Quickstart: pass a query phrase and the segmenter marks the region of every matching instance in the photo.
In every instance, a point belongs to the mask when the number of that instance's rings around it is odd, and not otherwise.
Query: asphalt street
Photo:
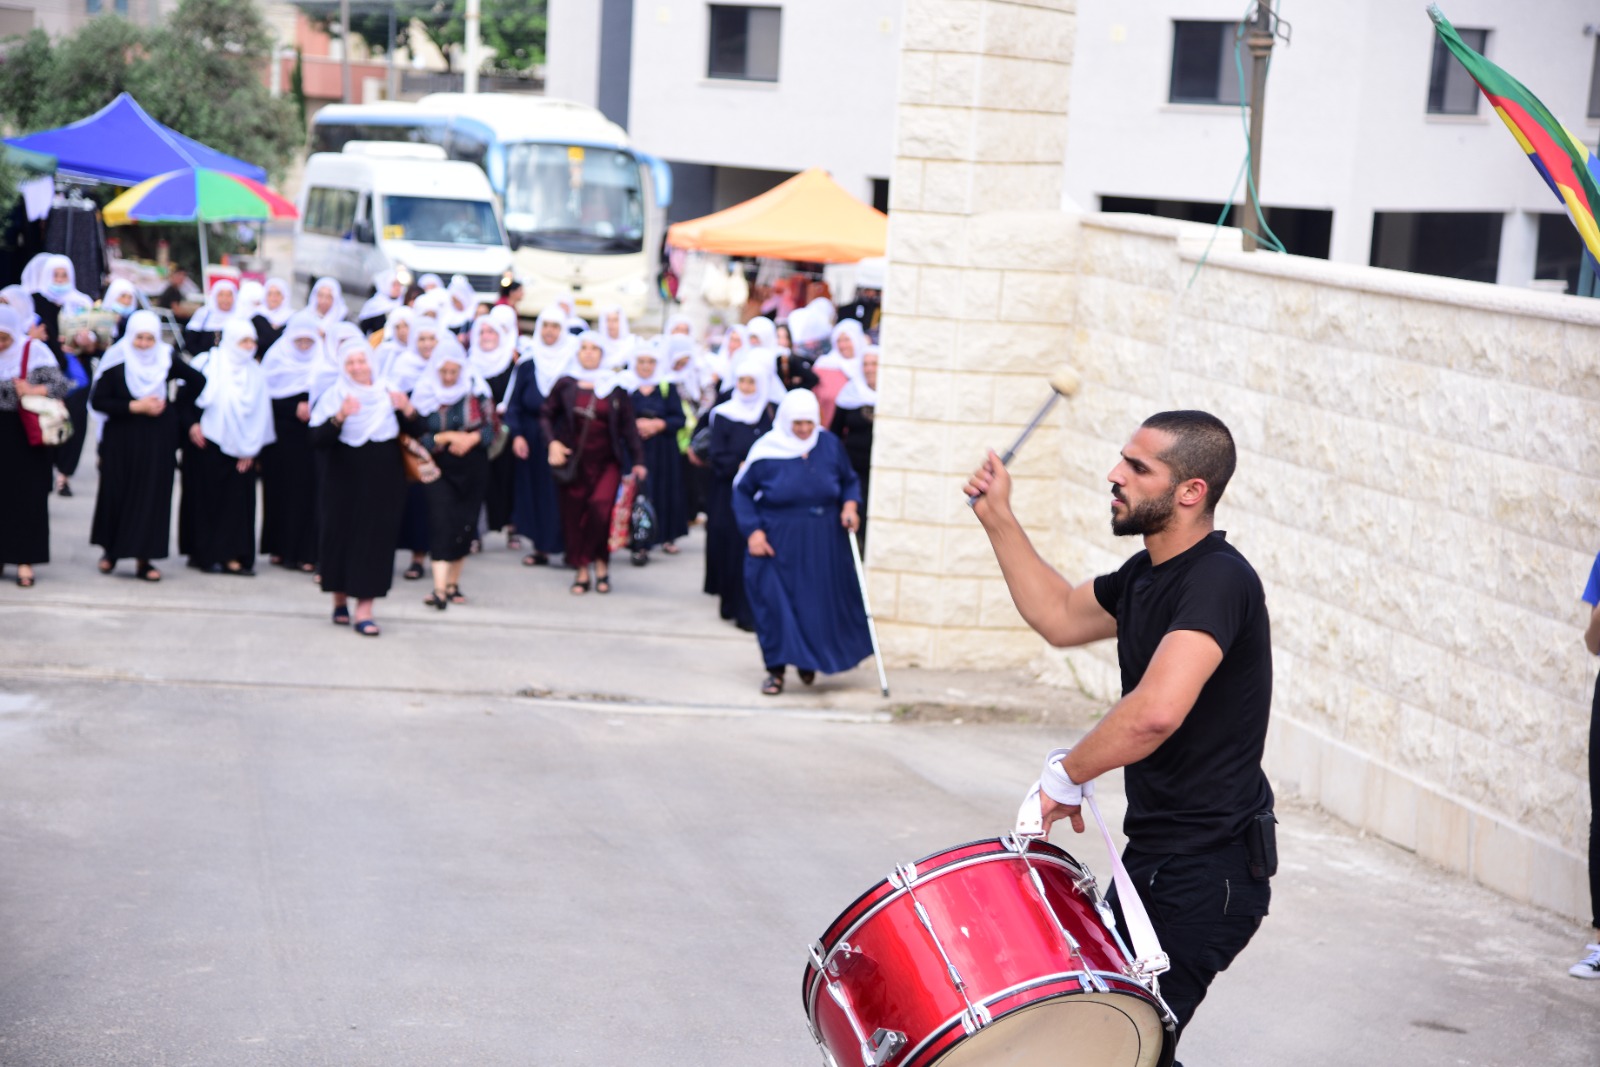
[[[523,568],[497,537],[465,570],[471,605],[428,612],[418,583],[400,583],[378,612],[385,636],[367,641],[328,623],[328,603],[306,576],[268,569],[255,579],[200,575],[169,559],[162,584],[97,575],[86,536],[94,480],[81,478],[74,499],[53,501],[55,557],[31,591],[0,585],[0,1066],[127,1065],[676,1065],[760,1067],[819,1063],[799,1002],[805,948],[848,903],[901,862],[1005,830],[1043,752],[1091,724],[1096,705],[1012,675],[894,673],[895,700],[880,699],[871,666],[773,701],[756,693],[762,674],[753,639],[721,622],[700,589],[700,533],[679,557],[618,571],[613,595],[570,598],[562,572]],[[1549,914],[1507,902],[1308,809],[1285,804],[1272,916],[1199,1012],[1180,1053],[1188,1067],[1371,1064],[1592,1067],[1600,1061],[1600,985],[1566,977],[1587,932]],[[1055,839],[1106,875],[1097,837]],[[1109,815],[1119,817],[1118,781],[1101,783]]]

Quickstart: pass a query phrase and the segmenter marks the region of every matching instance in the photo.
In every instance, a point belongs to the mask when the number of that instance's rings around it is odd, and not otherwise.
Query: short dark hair
[[[1195,478],[1203,479],[1207,484],[1206,515],[1213,512],[1235,469],[1237,456],[1233,436],[1221,420],[1207,412],[1195,410],[1179,410],[1158,413],[1147,418],[1141,426],[1170,434],[1175,440],[1158,458],[1170,468],[1174,485]]]

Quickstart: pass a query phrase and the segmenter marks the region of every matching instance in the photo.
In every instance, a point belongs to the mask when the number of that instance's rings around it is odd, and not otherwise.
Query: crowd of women
[[[64,316],[93,303],[76,289],[69,261],[55,257],[30,266],[30,284],[0,291],[0,490],[9,506],[0,528],[0,560],[26,589],[49,557],[49,496],[67,493],[84,441],[96,439],[99,479],[90,536],[105,575],[129,560],[138,579],[159,582],[172,544],[173,495],[178,494],[176,546],[190,566],[208,574],[252,576],[259,552],[274,564],[314,575],[332,599],[332,622],[377,637],[374,603],[391,591],[397,551],[410,554],[403,577],[432,584],[424,603],[440,611],[469,602],[461,581],[467,559],[495,532],[532,568],[563,558],[574,597],[611,592],[616,501],[635,492],[652,505],[655,523],[625,547],[634,566],[673,554],[703,513],[706,530],[704,591],[717,597],[723,619],[757,634],[767,674],[761,691],[781,693],[789,665],[810,685],[816,673],[848,670],[872,653],[847,538],[863,532],[878,352],[856,320],[841,319],[826,298],[793,309],[782,323],[757,317],[703,343],[687,318],[675,315],[657,337],[636,336],[621,308],[603,308],[593,329],[563,300],[543,309],[528,336],[520,334],[513,284],[495,305],[483,304],[466,280],[424,276],[408,287],[386,274],[354,317],[336,281],[320,279],[298,310],[284,281],[215,283],[182,330],[180,351],[127,285],[113,282],[100,305],[117,313],[113,342],[102,351],[91,335],[63,334]],[[22,396],[64,400],[78,430],[66,444],[44,447]]]

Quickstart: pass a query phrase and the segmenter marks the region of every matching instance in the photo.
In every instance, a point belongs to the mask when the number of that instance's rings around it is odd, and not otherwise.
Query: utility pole
[[[341,60],[341,98],[343,103],[352,103],[352,85],[350,63],[350,7],[349,0],[340,0]]]
[[[480,63],[479,49],[480,39],[481,0],[466,0],[466,9],[464,33],[465,68],[463,88],[466,94],[476,94],[479,90],[479,82],[478,67]]]
[[[398,73],[396,65],[397,15],[396,9],[397,0],[391,0],[388,13],[388,28],[386,86],[386,99],[395,100],[399,96]]]
[[[1244,251],[1255,251],[1259,245],[1252,233],[1259,224],[1262,148],[1267,74],[1276,30],[1271,0],[1258,0],[1253,24],[1245,38],[1252,60],[1249,139],[1251,188],[1246,191],[1246,209],[1240,216]]]

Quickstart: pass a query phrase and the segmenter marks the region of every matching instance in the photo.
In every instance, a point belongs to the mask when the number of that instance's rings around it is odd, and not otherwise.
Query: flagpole
[[[1274,17],[1270,0],[1258,0],[1254,24],[1246,38],[1252,58],[1252,76],[1250,102],[1249,157],[1250,187],[1247,191],[1247,202],[1250,208],[1241,219],[1243,250],[1249,252],[1257,249],[1256,229],[1263,226],[1263,211],[1260,204],[1261,166],[1267,72],[1274,43]]]

